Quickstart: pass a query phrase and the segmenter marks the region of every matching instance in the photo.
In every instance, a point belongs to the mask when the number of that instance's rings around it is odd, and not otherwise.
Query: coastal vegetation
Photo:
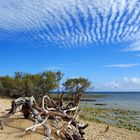
[[[63,85],[65,87],[65,91],[69,93],[72,97],[72,99],[74,95],[75,97],[77,93],[78,94],[82,92],[86,91],[87,88],[90,87],[91,83],[88,79],[80,77],[81,78],[73,78],[67,79]]]
[[[91,82],[86,78],[81,77],[77,78],[69,78],[65,81],[62,83],[63,74],[59,71],[55,72],[50,71],[46,71],[46,72],[39,73],[37,74],[33,74],[18,72],[15,73],[14,76],[1,76],[0,79],[0,96],[16,98],[18,97],[31,96],[36,96],[42,97],[47,93],[49,93],[54,100],[57,100],[60,96],[58,95],[63,94],[63,100],[70,100],[75,98],[80,92],[85,93],[82,98],[81,100],[84,101],[96,101],[97,98],[103,98],[109,95],[105,94],[107,95],[98,94],[98,95],[85,92],[91,84]],[[102,107],[96,106],[92,107],[86,106],[82,106],[81,102],[82,110],[80,114],[80,118],[85,120],[102,123],[128,129],[138,131],[140,131],[140,112],[138,111],[132,111],[117,109],[107,109]],[[60,87],[63,86],[63,90],[61,89],[60,91],[59,87]]]
[[[63,86],[63,90],[65,91],[65,95],[67,92],[68,97],[73,97],[75,94],[75,96],[81,92],[85,92],[87,88],[91,85],[91,82],[86,78],[81,77],[77,78],[70,78],[63,82],[65,83],[61,84],[60,85],[63,75],[64,74],[59,71],[55,72],[50,71],[46,71],[41,73],[36,74],[32,74],[19,72],[15,72],[14,76],[1,76],[0,79],[0,95],[3,96],[11,97],[32,96],[30,95],[37,96],[42,96],[46,94],[47,93],[51,93],[52,91],[56,91],[60,88],[59,87]],[[61,88],[61,92],[63,92],[62,90]]]

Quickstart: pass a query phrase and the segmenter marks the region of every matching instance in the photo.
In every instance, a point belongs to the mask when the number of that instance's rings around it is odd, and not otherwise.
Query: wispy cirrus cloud
[[[50,67],[45,67],[42,69],[47,70],[59,70],[63,68],[59,66],[48,66]]]
[[[129,68],[133,67],[140,66],[140,64],[138,63],[132,63],[128,64],[119,64],[107,65],[107,67],[121,68]]]
[[[26,0],[22,0],[22,2],[18,0],[13,1],[9,0],[5,1],[0,1],[0,29],[1,31],[0,36],[1,40],[8,39],[13,40],[16,35],[16,39],[25,41],[30,42],[30,40],[41,41],[41,46],[50,46],[67,47],[72,47],[83,46],[85,43],[94,45],[94,43],[109,43],[124,42],[128,41],[132,42],[136,42],[137,39],[140,32],[140,4],[139,0],[115,0],[117,1],[109,0],[97,0],[86,0],[88,1],[80,0],[69,0],[65,1],[51,0],[32,0],[28,1]]]
[[[58,65],[60,66],[49,66],[43,67],[43,70],[70,70],[70,68],[62,66]]]

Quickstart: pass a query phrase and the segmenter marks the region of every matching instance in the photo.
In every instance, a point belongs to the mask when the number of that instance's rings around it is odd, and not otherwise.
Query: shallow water
[[[99,103],[103,104],[107,104],[105,105],[103,105],[99,107],[107,108],[122,109],[134,111],[140,111],[140,92],[117,92],[107,93],[101,92],[103,93],[96,93],[94,94],[110,95],[103,98],[97,98],[96,101],[91,101],[83,102],[83,104],[85,104],[89,106],[96,106],[95,104]]]

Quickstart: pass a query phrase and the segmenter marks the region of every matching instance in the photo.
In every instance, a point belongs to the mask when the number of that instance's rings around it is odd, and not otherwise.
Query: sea
[[[95,101],[88,101],[84,102],[85,105],[92,106],[107,108],[120,109],[134,111],[140,111],[140,92],[95,92],[90,94],[99,95],[106,95],[102,98],[95,98],[94,97]]]

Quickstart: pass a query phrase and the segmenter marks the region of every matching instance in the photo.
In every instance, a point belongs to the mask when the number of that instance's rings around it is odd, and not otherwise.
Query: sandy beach
[[[17,113],[5,122],[4,129],[5,130],[0,130],[0,138],[2,138],[4,140],[39,140],[43,139],[44,136],[42,127],[39,127],[36,132],[29,132],[26,134],[24,134],[24,129],[29,126],[32,125],[33,122],[30,120],[24,119],[21,113]],[[106,124],[91,122],[87,121],[83,121],[83,122],[87,122],[89,125],[89,127],[85,129],[86,134],[85,136],[87,140],[140,140],[140,132],[133,131],[121,128],[113,127],[110,126],[109,129],[105,132],[107,125]],[[11,99],[0,98],[0,116],[1,116],[7,113],[6,112],[5,109],[9,109],[10,107]],[[59,140],[60,138],[55,137],[55,140]]]
[[[140,0],[0,0],[0,140],[140,140]]]

